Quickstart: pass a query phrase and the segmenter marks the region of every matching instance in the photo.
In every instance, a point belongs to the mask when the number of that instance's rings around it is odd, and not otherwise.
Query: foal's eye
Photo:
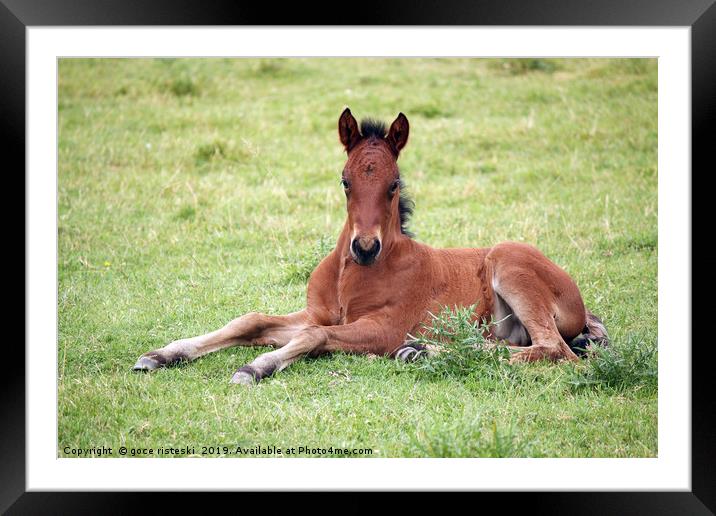
[[[347,190],[350,186],[349,182],[345,179],[341,179],[341,184],[343,187],[343,188]]]
[[[392,195],[396,192],[400,185],[400,180],[397,180],[391,184],[389,191],[389,195],[393,196]]]

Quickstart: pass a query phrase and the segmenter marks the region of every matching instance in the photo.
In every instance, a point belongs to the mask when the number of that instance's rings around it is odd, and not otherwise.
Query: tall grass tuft
[[[426,359],[415,362],[414,366],[421,372],[430,376],[449,377],[460,377],[477,375],[485,379],[502,379],[513,376],[513,370],[508,364],[510,353],[506,346],[497,345],[485,336],[489,334],[490,326],[495,322],[483,322],[474,317],[477,304],[465,307],[444,307],[437,315],[431,314],[433,318],[432,325],[424,327],[424,331],[416,339],[416,343],[426,346],[435,351]]]
[[[196,96],[198,93],[198,87],[194,81],[190,77],[182,76],[184,77],[173,78],[169,84],[169,89],[174,95],[178,97],[191,96]]]
[[[467,425],[464,421],[445,420],[435,424],[429,429],[419,428],[414,435],[410,437],[411,445],[417,456],[438,457],[467,457],[496,458],[530,456],[530,443],[524,439],[517,430],[512,420],[507,425],[501,426],[494,419],[489,423],[483,423],[477,418]]]
[[[627,341],[607,347],[595,346],[588,351],[587,359],[576,365],[569,379],[573,390],[578,391],[590,388],[604,388],[612,390],[623,390],[633,388],[656,391],[658,383],[658,351],[656,342],[648,343],[630,336]]]
[[[196,149],[195,156],[195,161],[198,165],[210,162],[210,161],[222,158],[227,155],[226,144],[223,140],[216,139],[210,142],[201,145]]]

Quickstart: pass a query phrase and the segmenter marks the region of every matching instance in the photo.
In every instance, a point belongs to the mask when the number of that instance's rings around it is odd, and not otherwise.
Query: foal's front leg
[[[335,351],[343,351],[348,353],[386,355],[398,348],[405,338],[405,331],[391,326],[389,322],[382,318],[364,318],[346,325],[328,326],[308,326],[300,331],[284,346],[277,350],[262,354],[249,364],[240,368],[232,377],[231,382],[250,385],[285,368],[305,355],[327,353]]]
[[[256,313],[250,313],[233,320],[221,329],[200,336],[174,341],[160,349],[148,352],[140,356],[133,369],[138,370],[152,370],[181,361],[190,361],[211,352],[241,344],[246,345],[253,345],[260,344],[265,345],[282,346],[288,343],[294,335],[307,326],[308,317],[305,310],[284,316],[272,316]]]

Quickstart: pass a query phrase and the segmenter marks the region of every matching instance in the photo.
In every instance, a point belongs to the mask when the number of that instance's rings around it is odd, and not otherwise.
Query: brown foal
[[[575,350],[593,343],[606,344],[608,338],[602,321],[586,310],[578,288],[570,276],[531,245],[506,241],[489,248],[439,249],[414,241],[405,226],[413,205],[402,192],[397,158],[408,141],[409,123],[401,112],[387,131],[381,122],[363,121],[360,128],[348,108],[339,118],[339,136],[348,156],[341,178],[347,201],[347,218],[334,250],[322,260],[309,278],[306,309],[280,317],[251,312],[206,335],[178,340],[141,356],[133,369],[151,370],[180,361],[190,361],[205,354],[235,345],[264,345],[276,347],[238,370],[232,377],[233,383],[251,384],[284,368],[305,355],[314,356],[335,351],[392,356],[409,361],[420,353],[410,338],[430,323],[430,313],[436,313],[444,306],[476,306],[475,318],[500,321],[492,327],[492,336],[520,349],[510,361],[577,360]]]

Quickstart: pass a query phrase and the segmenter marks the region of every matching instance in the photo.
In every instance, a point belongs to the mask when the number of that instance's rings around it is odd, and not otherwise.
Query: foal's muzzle
[[[355,262],[360,265],[369,265],[373,263],[381,252],[381,241],[377,238],[368,238],[362,237],[360,238],[355,238],[351,243],[350,252]]]

